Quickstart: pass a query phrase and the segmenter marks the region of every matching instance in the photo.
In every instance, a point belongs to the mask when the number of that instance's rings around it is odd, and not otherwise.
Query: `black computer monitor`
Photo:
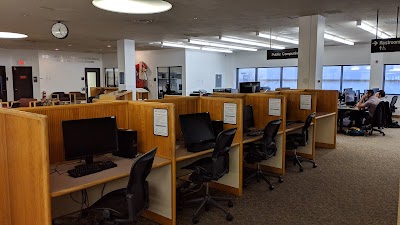
[[[260,92],[260,82],[243,82],[238,85],[240,85],[239,89],[240,93],[253,93]]]
[[[245,105],[243,108],[243,132],[246,132],[251,128],[255,126],[254,121],[253,109],[251,105]]]
[[[354,106],[356,102],[355,99],[355,91],[346,91],[345,94],[345,101],[346,105],[350,105]]]
[[[110,153],[118,150],[117,131],[116,117],[114,115],[113,117],[97,118],[76,120],[62,121],[62,127],[65,155],[65,159],[69,160],[85,158],[86,164],[93,163],[93,156],[103,154]]]
[[[375,95],[379,90],[379,88],[374,88],[372,89],[374,93]]]
[[[210,115],[207,111],[206,113],[200,113],[180,115],[179,116],[180,123],[182,132],[184,139],[185,145],[188,147],[201,143],[206,142],[215,141],[215,135],[212,128],[212,124]]]
[[[353,88],[344,88],[343,91],[343,93],[345,93],[349,91],[353,91]]]

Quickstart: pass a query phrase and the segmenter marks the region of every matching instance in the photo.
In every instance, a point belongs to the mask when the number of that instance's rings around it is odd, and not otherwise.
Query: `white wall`
[[[103,65],[104,69],[118,68],[118,62],[117,53],[107,53],[109,54],[104,54],[102,55]]]
[[[38,51],[32,50],[0,49],[0,66],[6,66],[6,75],[8,79],[6,83],[7,87],[7,95],[8,101],[14,100],[12,66],[23,66],[32,67],[32,77],[39,77]],[[36,82],[38,83],[33,83],[33,90],[34,98],[41,98],[40,87],[40,82]],[[22,60],[26,63],[23,65],[18,65],[18,60]]]
[[[186,50],[186,91],[187,95],[195,91],[202,89],[206,90],[211,93],[215,86],[215,80],[216,74],[222,74],[222,87],[230,88],[234,82],[234,76],[232,76],[232,71],[230,70],[232,65],[232,55],[225,53],[212,52],[193,50]]]
[[[82,91],[82,88],[85,88],[85,80],[80,79],[85,76],[85,68],[100,68],[100,72],[101,84],[104,84],[104,71],[102,61],[102,55],[98,54],[82,53],[51,51],[39,51],[38,57],[39,63],[40,80],[41,84],[40,91],[46,91],[49,95],[53,92],[59,92]]]
[[[135,56],[136,64],[141,61],[147,64],[148,68],[147,72],[148,82],[148,86],[150,90],[149,99],[158,99],[158,92],[157,88],[158,84],[158,81],[154,81],[154,78],[157,78],[157,67],[183,66],[182,67],[183,86],[182,84],[183,95],[185,95],[185,76],[186,78],[185,71],[186,71],[185,66],[185,49],[169,49],[165,50],[161,50],[141,51],[137,51]]]

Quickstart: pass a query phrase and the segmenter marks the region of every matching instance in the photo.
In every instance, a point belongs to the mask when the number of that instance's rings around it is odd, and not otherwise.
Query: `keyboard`
[[[102,171],[108,169],[110,169],[116,167],[118,165],[111,161],[104,161],[100,162],[96,162],[92,164],[86,164],[77,166],[73,169],[67,171],[70,176],[75,178],[84,176]]]
[[[248,132],[245,134],[248,136],[260,136],[264,134],[264,130],[252,130]]]
[[[212,149],[215,147],[215,143],[213,142],[207,142],[203,143],[197,144],[187,148],[187,151],[192,152],[199,152],[207,150]]]

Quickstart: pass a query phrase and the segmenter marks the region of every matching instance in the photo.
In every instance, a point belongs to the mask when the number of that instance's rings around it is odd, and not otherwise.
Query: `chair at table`
[[[76,92],[69,92],[69,94],[71,101],[72,102],[76,104],[76,103],[84,101],[87,101],[87,98],[86,93]]]
[[[193,214],[192,222],[195,224],[199,222],[198,217],[202,208],[205,208],[207,212],[210,206],[214,206],[224,212],[228,221],[232,221],[233,216],[220,205],[217,201],[228,201],[228,207],[233,207],[232,199],[230,198],[215,197],[210,195],[209,187],[209,183],[213,181],[217,181],[229,172],[229,155],[230,147],[233,141],[236,131],[236,127],[222,132],[217,136],[215,147],[211,157],[202,158],[187,166],[182,169],[186,169],[193,170],[193,172],[188,179],[195,184],[205,184],[206,188],[206,192],[204,197],[196,199],[189,200],[185,202],[186,204],[193,203],[201,203],[197,210]]]
[[[398,96],[393,96],[391,100],[390,105],[391,112],[396,112],[394,111],[398,108],[396,106],[395,108],[396,101],[397,103]]]
[[[315,117],[315,113],[311,113],[307,118],[301,133],[297,133],[289,134],[286,137],[286,153],[291,153],[290,155],[286,154],[288,155],[287,159],[293,161],[294,165],[298,164],[299,168],[299,172],[303,172],[303,167],[302,162],[308,162],[313,164],[313,168],[316,168],[317,166],[316,162],[313,160],[302,158],[301,156],[297,155],[297,148],[300,146],[306,146],[308,143],[309,137],[309,133],[308,131],[314,117]]]
[[[282,184],[283,180],[282,176],[263,172],[260,167],[260,163],[273,157],[276,155],[277,149],[275,138],[279,130],[281,124],[281,120],[275,120],[270,122],[265,126],[263,138],[260,141],[247,144],[246,149],[248,153],[245,157],[245,161],[250,164],[257,164],[257,167],[254,173],[247,177],[244,181],[244,188],[248,185],[251,180],[255,179],[258,181],[261,179],[265,181],[269,185],[269,189],[273,191],[274,187],[271,183],[266,176],[271,176],[279,178],[279,182]]]
[[[105,222],[113,224],[130,224],[135,223],[143,210],[149,208],[149,187],[146,179],[151,171],[157,147],[142,156],[134,163],[131,169],[127,188],[116,190],[109,193],[104,196],[87,209],[85,211],[89,212],[101,210],[103,215]]]
[[[372,119],[371,117],[371,122],[370,124],[366,126],[367,132],[368,130],[369,135],[372,135],[373,131],[376,131],[385,136],[385,133],[382,131],[385,126],[386,126],[386,122],[387,116],[385,112],[385,102],[383,101],[381,101],[377,106],[374,113]]]
[[[57,99],[61,102],[66,103],[70,103],[71,101],[70,95],[63,92],[54,92],[51,94],[51,98],[56,99]]]

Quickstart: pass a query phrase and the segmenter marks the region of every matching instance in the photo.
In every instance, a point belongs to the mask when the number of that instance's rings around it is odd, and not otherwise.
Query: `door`
[[[7,100],[7,92],[6,77],[5,66],[0,66],[0,100],[3,100],[1,101],[6,102]]]
[[[32,67],[12,67],[13,75],[13,80],[14,96],[14,100],[17,101],[22,98],[33,98],[33,90],[32,71]]]
[[[88,97],[92,97],[90,95],[90,88],[93,87],[100,87],[100,68],[85,68],[85,77],[86,93]]]

